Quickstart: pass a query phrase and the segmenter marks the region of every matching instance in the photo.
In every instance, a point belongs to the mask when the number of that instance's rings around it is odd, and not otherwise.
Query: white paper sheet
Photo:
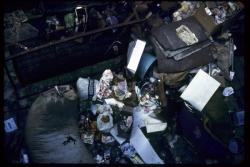
[[[220,85],[220,83],[213,78],[208,75],[207,73],[202,70],[199,70],[198,72],[189,84],[185,90],[181,95],[180,97],[184,100],[188,102],[195,108],[200,111],[202,111],[205,106],[208,102],[209,100],[218,88]]]
[[[164,164],[164,163],[159,157],[149,142],[140,129],[141,128],[135,127],[134,127],[131,133],[130,143],[134,146],[135,149],[142,159],[146,164]]]
[[[146,42],[141,40],[136,40],[135,45],[131,52],[131,55],[128,55],[129,58],[127,68],[129,70],[134,74],[136,71],[138,66],[143,52],[146,44]]]

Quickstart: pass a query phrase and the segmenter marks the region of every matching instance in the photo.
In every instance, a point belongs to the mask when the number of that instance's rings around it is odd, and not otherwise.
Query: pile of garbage
[[[235,129],[244,124],[244,107],[230,107],[227,102],[236,104],[233,95],[235,91],[231,84],[235,77],[234,64],[234,53],[236,49],[230,32],[226,31],[216,37],[212,36],[216,26],[225,22],[231,10],[235,11],[239,9],[238,5],[232,2],[215,4],[195,2],[182,1],[180,9],[173,13],[173,22],[159,24],[152,29],[147,40],[136,39],[129,44],[127,55],[127,64],[125,72],[117,74],[108,69],[104,71],[99,81],[88,78],[79,78],[77,82],[77,89],[79,94],[80,118],[79,125],[81,138],[91,152],[97,163],[123,163],[144,164],[187,163],[204,163],[209,164],[227,162],[235,155],[243,152],[243,139],[235,133]],[[212,18],[214,27],[208,30],[200,20],[201,13]],[[195,151],[184,155],[180,150],[181,143],[191,143]],[[156,136],[161,134],[161,140],[166,139],[163,143],[164,147],[158,149],[149,136]],[[145,49],[151,46],[154,50]],[[190,149],[190,145],[186,144],[186,148]]]
[[[80,116],[79,125],[81,138],[84,143],[89,145],[89,148],[95,158],[97,163],[128,163],[130,159],[135,164],[142,164],[143,160],[138,155],[137,150],[134,146],[136,143],[131,142],[131,135],[133,130],[140,124],[138,121],[145,121],[148,133],[152,132],[164,130],[167,125],[156,119],[148,117],[150,115],[159,112],[160,106],[159,97],[155,96],[152,96],[154,92],[152,92],[155,86],[153,83],[149,82],[145,84],[140,88],[132,81],[128,82],[126,78],[121,74],[116,74],[107,68],[103,73],[99,81],[86,78],[79,78],[77,84],[80,100]],[[136,113],[133,111],[138,108]],[[154,129],[159,127],[162,129]],[[145,141],[147,141],[143,135]]]
[[[196,163],[200,164],[233,163],[240,163],[244,158],[244,114],[245,109],[244,102],[238,99],[239,89],[245,89],[235,86],[237,76],[235,64],[235,52],[237,48],[232,33],[225,25],[243,9],[241,2],[202,2],[198,1],[190,2],[186,1],[180,2],[145,2],[137,1],[134,9],[139,11],[135,16],[142,19],[142,15],[150,13],[151,18],[133,28],[130,35],[132,39],[127,48],[126,66],[119,72],[109,69],[104,70],[100,78],[95,78],[80,76],[75,84],[77,88],[79,116],[78,125],[81,142],[85,145],[97,164],[185,164]],[[89,11],[84,5],[80,5],[75,8],[75,13],[67,13],[63,18],[69,33],[86,32],[87,22],[91,22],[91,18],[97,22],[97,27],[102,28],[108,25],[116,25],[120,19],[114,16],[113,6],[107,6],[103,15],[93,8]],[[21,30],[27,20],[22,10],[5,16],[5,27],[11,37],[4,37],[10,41],[21,41]],[[60,23],[54,15],[46,19],[48,34],[60,30]],[[9,118],[4,121],[6,134],[18,129],[13,118]],[[63,145],[77,147],[75,139],[69,136]],[[23,150],[22,162],[28,163],[29,159],[25,150]],[[65,97],[56,85],[55,89],[60,97],[59,99]],[[122,1],[119,5],[126,7],[128,2]],[[93,17],[87,18],[91,12]],[[60,105],[65,102],[58,101]],[[69,120],[66,115],[64,120]],[[118,8],[114,11],[120,12]],[[39,125],[37,129],[42,129]]]

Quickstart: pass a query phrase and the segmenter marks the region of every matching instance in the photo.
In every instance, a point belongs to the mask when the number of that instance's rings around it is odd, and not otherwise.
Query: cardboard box
[[[214,33],[218,31],[221,26],[221,24],[216,24],[214,19],[213,16],[210,16],[206,13],[205,8],[201,7],[199,8],[198,8],[195,14],[194,15],[194,16],[204,29],[205,30],[207,35],[209,36],[214,34]]]

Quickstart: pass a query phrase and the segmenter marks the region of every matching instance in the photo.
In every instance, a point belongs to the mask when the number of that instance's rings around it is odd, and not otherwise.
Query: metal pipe
[[[146,17],[143,19],[137,20],[126,23],[123,23],[112,26],[99,29],[87,32],[83,32],[79,34],[75,35],[74,35],[70,37],[55,41],[56,42],[50,42],[46,44],[38,46],[16,54],[8,57],[4,60],[7,61],[8,61],[21,56],[38,50],[43,49],[47,47],[48,47],[62,43],[76,39],[86,36],[102,32],[116,28],[118,28],[134,24],[140,23],[148,19],[150,17]]]

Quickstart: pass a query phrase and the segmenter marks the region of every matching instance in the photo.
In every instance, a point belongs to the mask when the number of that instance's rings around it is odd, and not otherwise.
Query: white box
[[[129,44],[128,55],[128,62],[127,69],[133,73],[134,75],[136,71],[140,61],[142,55],[146,44],[146,42],[141,40],[137,40],[135,41],[134,41]]]

